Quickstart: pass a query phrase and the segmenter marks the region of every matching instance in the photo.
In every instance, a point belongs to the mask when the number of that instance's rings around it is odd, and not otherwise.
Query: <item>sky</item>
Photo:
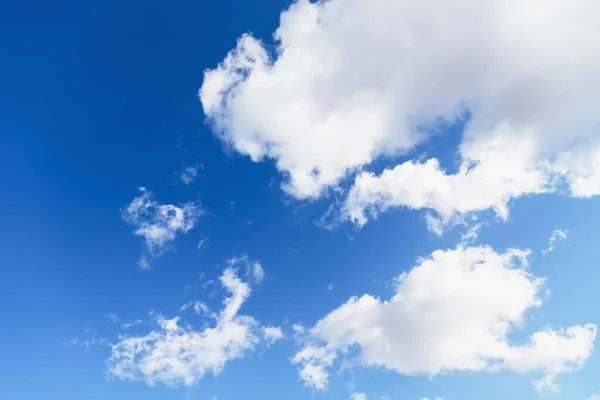
[[[7,4],[0,15],[0,148],[1,216],[0,287],[0,399],[153,399],[210,400],[265,399],[438,400],[520,399],[599,400],[600,362],[596,349],[600,246],[600,75],[600,3],[593,0],[381,0],[164,2],[96,0],[47,2],[29,0]]]

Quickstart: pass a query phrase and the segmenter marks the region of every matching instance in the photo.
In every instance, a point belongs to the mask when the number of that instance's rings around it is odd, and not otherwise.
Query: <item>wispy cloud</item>
[[[554,230],[548,241],[548,248],[544,250],[542,250],[542,254],[545,258],[550,252],[554,251],[556,243],[561,241],[565,241],[568,237],[568,235],[567,231],[561,230]]]
[[[186,185],[189,185],[196,181],[199,171],[204,169],[204,165],[201,163],[194,165],[183,168],[179,173],[179,177],[180,181]]]
[[[151,267],[149,259],[161,255],[176,238],[178,234],[185,233],[194,228],[203,212],[202,208],[196,203],[188,202],[179,207],[171,204],[161,204],[154,200],[151,192],[141,186],[139,196],[134,199],[121,213],[123,220],[134,226],[134,233],[145,238],[145,250],[138,262],[139,266],[145,270]]]
[[[259,261],[250,260],[247,254],[242,254],[239,256],[235,256],[227,260],[228,267],[241,267],[245,269],[246,275],[252,277],[256,283],[261,283],[264,279],[265,275],[264,270],[262,266]]]
[[[162,383],[169,386],[192,385],[199,381],[208,373],[218,375],[230,361],[244,357],[258,345],[262,343],[269,345],[284,336],[278,327],[262,327],[253,317],[239,313],[240,309],[250,296],[251,289],[248,283],[244,282],[238,277],[236,269],[228,268],[222,274],[219,281],[229,294],[223,301],[223,308],[217,313],[207,313],[214,324],[198,330],[176,317],[169,319],[159,315],[155,318],[158,328],[145,335],[137,336],[121,336],[116,344],[111,346],[112,352],[107,364],[109,375],[124,380],[142,380],[151,385]],[[202,302],[192,302],[181,307],[184,311],[190,307],[199,312],[209,310]]]

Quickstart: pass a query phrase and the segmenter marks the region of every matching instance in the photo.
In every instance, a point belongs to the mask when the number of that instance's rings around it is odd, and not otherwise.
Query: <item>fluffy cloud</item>
[[[152,193],[143,188],[139,189],[140,193],[121,213],[123,220],[135,226],[134,234],[144,237],[146,251],[139,260],[139,265],[145,269],[150,267],[148,256],[156,257],[164,252],[180,233],[186,233],[194,228],[203,212],[197,204],[189,202],[184,204],[180,207],[169,204],[160,204],[153,199]]]
[[[407,162],[376,176],[368,172],[360,173],[346,203],[347,216],[360,224],[367,220],[369,213],[393,206],[433,209],[442,222],[454,214],[491,208],[505,218],[509,199],[555,189],[556,180],[566,181],[573,196],[584,197],[600,194],[600,142],[598,131],[600,48],[600,3],[594,0],[461,0],[453,1],[339,0],[319,1],[297,0],[283,13],[274,36],[276,47],[273,52],[251,35],[242,35],[236,46],[216,68],[206,71],[199,94],[205,114],[219,137],[238,152],[258,162],[269,157],[287,178],[284,189],[297,198],[314,198],[380,156],[405,154],[443,125],[468,118],[458,156],[461,161],[457,174],[447,174],[435,159]]]
[[[447,372],[464,371],[496,371],[504,369],[521,373],[538,372],[550,386],[557,375],[581,367],[591,354],[596,334],[596,326],[591,324],[555,330],[550,328],[534,333],[526,343],[511,343],[507,336],[522,323],[527,312],[541,306],[540,292],[546,280],[531,275],[527,267],[528,251],[512,249],[500,254],[489,247],[477,247],[459,247],[453,250],[439,250],[420,260],[412,270],[399,276],[395,293],[390,300],[382,300],[367,294],[352,298],[320,320],[301,341],[303,345],[293,359],[300,369],[300,377],[309,385],[323,390],[326,386],[330,370],[341,356],[349,357],[366,366],[382,367],[407,375],[434,375]]]
[[[544,250],[542,250],[542,254],[544,257],[549,253],[553,251],[555,247],[555,243],[558,241],[563,241],[567,239],[568,235],[566,231],[560,230],[554,230],[548,241],[548,248]]]
[[[262,341],[271,344],[276,340],[277,328],[263,328],[253,317],[239,314],[239,310],[251,293],[250,286],[238,278],[235,269],[226,269],[220,278],[220,282],[229,293],[223,303],[223,308],[219,313],[211,314],[214,324],[201,330],[196,330],[187,324],[182,324],[178,317],[167,319],[161,316],[157,318],[158,328],[143,336],[123,336],[112,347],[112,353],[107,363],[109,375],[125,380],[143,380],[151,385],[161,383],[172,386],[184,385],[189,386],[200,380],[208,373],[218,375],[229,361],[243,357]],[[265,339],[260,338],[263,331]]]
[[[390,169],[386,169],[379,177],[366,171],[358,175],[349,193],[344,206],[344,214],[359,225],[366,223],[369,215],[375,215],[391,206],[402,206],[414,209],[426,208],[435,211],[438,217],[428,223],[433,230],[439,232],[454,217],[467,213],[492,208],[503,220],[508,217],[508,200],[528,194],[541,193],[551,190],[549,177],[544,167],[535,157],[536,146],[530,137],[513,135],[507,127],[500,127],[492,134],[462,147],[463,161],[456,174],[446,174],[435,158],[422,162],[409,161]],[[439,226],[432,222],[439,222]]]
[[[365,393],[354,393],[350,395],[351,400],[366,400],[367,398]]]

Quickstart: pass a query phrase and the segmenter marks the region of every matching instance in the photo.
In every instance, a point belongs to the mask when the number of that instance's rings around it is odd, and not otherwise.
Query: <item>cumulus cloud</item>
[[[432,209],[443,223],[456,214],[491,208],[504,219],[510,199],[555,190],[557,181],[566,182],[572,196],[587,197],[600,194],[600,137],[598,130],[600,48],[600,3],[594,0],[459,0],[455,1],[339,0],[319,1],[297,0],[281,14],[279,26],[274,34],[275,50],[248,34],[240,36],[237,45],[216,68],[205,71],[199,95],[205,113],[216,134],[233,149],[257,162],[271,158],[286,178],[283,188],[296,198],[316,198],[354,172],[360,171],[346,203],[347,217],[362,225],[372,214],[394,206]],[[376,176],[362,169],[381,156],[407,154],[442,126],[468,118],[459,151],[459,172],[447,174],[436,159],[407,161]]]
[[[161,255],[176,238],[178,234],[185,233],[194,228],[203,212],[197,204],[190,202],[184,204],[180,207],[169,204],[161,204],[154,200],[151,192],[141,187],[139,196],[134,199],[121,213],[123,220],[134,226],[134,234],[144,237],[145,245],[145,253],[140,257],[138,264],[145,269],[150,268],[149,257],[155,257]]]
[[[597,326],[589,324],[560,329],[546,328],[531,335],[527,343],[510,343],[509,334],[522,325],[527,312],[543,305],[540,295],[546,279],[536,277],[528,270],[527,261],[530,251],[514,249],[499,253],[485,246],[434,251],[429,257],[420,259],[414,268],[398,277],[395,293],[388,301],[367,294],[352,298],[324,317],[301,339],[302,347],[291,361],[299,366],[299,374],[306,384],[322,390],[326,387],[330,371],[341,357],[348,357],[364,366],[382,367],[406,375],[435,375],[448,372],[509,370],[521,373],[535,372],[541,374],[547,386],[552,385],[557,375],[583,366],[593,350]]]
[[[253,317],[238,313],[252,292],[250,286],[239,278],[235,269],[225,269],[219,281],[229,294],[223,301],[223,309],[211,316],[215,323],[201,330],[195,329],[188,324],[182,323],[179,317],[168,319],[162,316],[157,317],[158,328],[145,335],[139,336],[121,336],[116,344],[112,344],[112,353],[107,362],[109,375],[124,380],[142,380],[151,385],[160,383],[171,386],[193,385],[209,373],[217,376],[228,362],[243,357],[254,349],[259,343],[264,342],[270,345],[276,340],[278,328],[268,327],[263,328]]]
[[[350,399],[353,400],[366,400],[367,398],[366,394],[364,393],[360,393],[359,392],[351,394]]]
[[[544,170],[548,169],[535,158],[536,147],[532,140],[526,136],[513,135],[507,127],[500,127],[493,134],[462,147],[463,160],[456,174],[447,174],[440,166],[438,160],[432,159],[422,162],[409,161],[386,170],[378,176],[368,172],[359,174],[350,190],[344,206],[344,214],[360,226],[366,223],[369,215],[374,216],[388,208],[401,206],[413,209],[427,209],[435,211],[436,217],[429,216],[428,223],[430,229],[439,234],[443,231],[443,227],[457,217],[472,212],[493,209],[497,215],[503,219],[508,217],[508,201],[529,194],[543,193],[552,190],[551,179]]]
[[[555,249],[555,246],[556,242],[560,241],[564,241],[567,239],[568,235],[566,231],[560,230],[554,230],[548,241],[548,248],[544,250],[542,250],[542,254],[544,257]]]

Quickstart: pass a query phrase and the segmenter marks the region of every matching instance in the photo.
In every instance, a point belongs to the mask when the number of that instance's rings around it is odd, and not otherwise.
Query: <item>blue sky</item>
[[[405,400],[538,399],[597,400],[600,363],[595,349],[599,270],[600,154],[597,39],[600,35],[593,18],[600,10],[594,1],[471,1],[439,2],[332,0],[322,3],[277,1],[165,2],[63,1],[51,4],[32,0],[8,5],[1,14],[0,137],[2,230],[0,325],[0,399],[374,399]]]

